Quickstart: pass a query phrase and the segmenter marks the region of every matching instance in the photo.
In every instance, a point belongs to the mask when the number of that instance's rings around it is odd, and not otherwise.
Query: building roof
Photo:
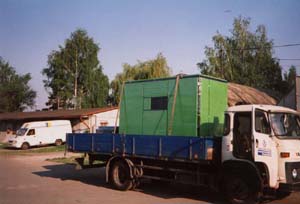
[[[65,119],[78,118],[95,114],[110,111],[118,108],[116,107],[108,107],[104,108],[93,108],[89,109],[71,110],[61,110],[47,111],[27,112],[18,112],[4,113],[0,113],[0,120],[10,120],[39,119]]]
[[[273,98],[267,94],[263,92],[251,87],[233,83],[228,83],[228,106],[231,106],[245,104],[259,104],[272,105],[276,105],[277,101]]]
[[[20,112],[4,113],[0,113],[0,120],[22,120],[27,119],[25,120],[38,119],[65,119],[78,118],[95,114],[105,112],[112,110],[117,109],[117,107],[107,107],[105,108],[94,108],[90,109],[70,110],[41,111],[33,112]],[[245,104],[256,104],[275,105],[277,104],[276,100],[265,93],[258,90],[254,88],[246,86],[233,83],[228,83],[228,106],[231,106]]]

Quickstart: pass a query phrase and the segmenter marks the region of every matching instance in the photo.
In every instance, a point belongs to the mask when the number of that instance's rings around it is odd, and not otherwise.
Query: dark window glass
[[[271,133],[271,129],[265,113],[266,112],[256,110],[255,113],[255,131],[260,133],[269,134]]]
[[[251,135],[252,137],[251,125],[252,127],[251,118],[251,112],[236,112],[234,116],[233,140],[233,152],[235,157],[240,158],[244,158],[251,159],[252,150]]]
[[[30,129],[27,134],[27,136],[35,135],[35,129]]]
[[[224,128],[224,132],[223,135],[225,136],[229,134],[230,132],[230,116],[227,114],[225,114]]]
[[[235,113],[234,120],[234,131],[238,133],[240,135],[244,135],[251,136],[252,132],[251,131],[251,112],[237,112],[239,113]]]
[[[168,97],[166,96],[162,96],[164,97],[152,97],[151,100],[151,110],[167,110],[168,106]]]

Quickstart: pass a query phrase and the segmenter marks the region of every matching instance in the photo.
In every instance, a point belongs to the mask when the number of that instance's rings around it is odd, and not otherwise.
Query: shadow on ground
[[[225,204],[219,194],[210,190],[206,188],[202,188],[188,185],[176,184],[170,184],[162,182],[152,182],[148,180],[143,180],[140,185],[135,191],[166,199],[181,198],[185,198],[217,204]],[[85,184],[97,186],[111,189],[111,186],[105,182],[105,168],[98,168],[79,170],[75,170],[75,166],[70,164],[59,164],[55,165],[51,165],[43,166],[46,170],[44,171],[33,172],[33,174],[43,177],[47,177],[56,178],[63,180],[72,180],[81,182]]]

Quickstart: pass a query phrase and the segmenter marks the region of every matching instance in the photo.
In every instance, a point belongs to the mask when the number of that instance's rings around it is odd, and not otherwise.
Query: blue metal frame
[[[213,138],[200,138],[181,136],[166,136],[132,135],[108,134],[67,134],[67,147],[69,151],[77,152],[118,155],[151,158],[156,158],[168,160],[208,160],[207,149],[209,148],[213,148],[214,140]]]

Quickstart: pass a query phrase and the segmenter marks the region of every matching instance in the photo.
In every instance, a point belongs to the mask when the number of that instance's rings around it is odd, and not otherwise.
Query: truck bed
[[[69,152],[89,153],[107,155],[120,155],[130,157],[139,157],[153,159],[171,160],[188,161],[212,160],[212,152],[217,140],[212,138],[187,137],[185,136],[160,136],[138,135],[103,134],[77,134],[67,134],[66,145]]]

